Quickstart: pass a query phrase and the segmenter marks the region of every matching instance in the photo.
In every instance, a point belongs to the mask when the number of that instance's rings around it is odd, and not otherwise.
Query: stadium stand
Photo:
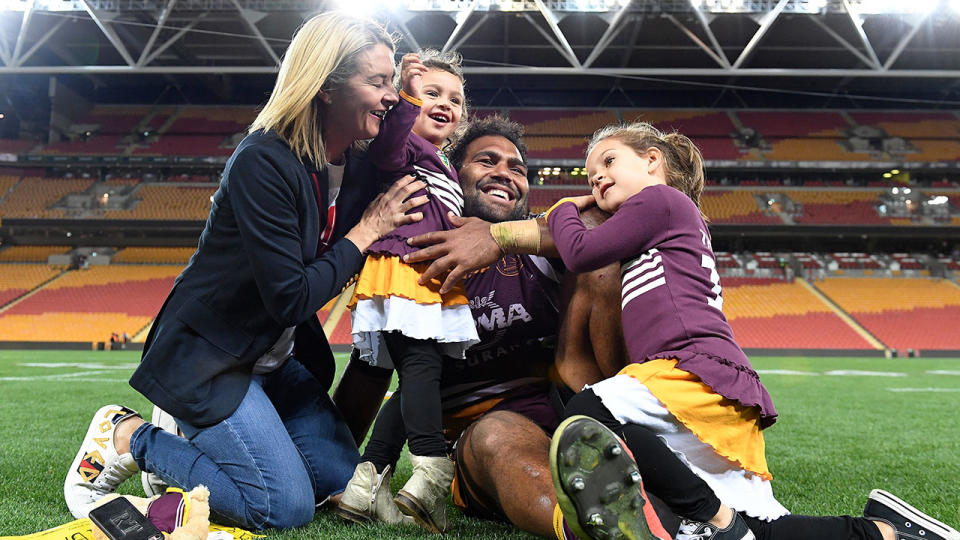
[[[66,214],[65,210],[48,208],[68,194],[82,192],[89,188],[95,180],[89,179],[77,179],[26,177],[0,202],[0,214],[5,218],[63,218]]]
[[[122,137],[118,135],[94,135],[87,139],[54,142],[46,145],[37,153],[43,155],[122,155],[126,146],[121,144]]]
[[[133,132],[140,122],[146,118],[150,111],[150,107],[139,105],[132,106],[112,105],[97,105],[76,122],[78,128],[88,129],[98,134],[127,135]]]
[[[765,138],[776,137],[805,138],[838,138],[842,136],[845,129],[850,127],[848,122],[838,112],[788,111],[736,111],[735,114],[743,126],[752,128]]]
[[[745,348],[824,349],[872,349],[869,343],[848,325],[823,302],[798,281],[788,282],[780,280],[752,278],[724,278],[721,283],[724,288],[724,312],[731,325],[738,343]]]
[[[956,161],[960,160],[960,141],[956,141],[956,134],[953,140],[915,139],[910,140],[917,152],[907,154],[902,157],[907,161],[916,162],[933,162]]]
[[[510,119],[524,125],[526,136],[552,136],[565,135],[586,138],[599,128],[609,124],[619,122],[617,117],[612,111],[595,109],[583,110],[546,110],[516,109],[509,112]]]
[[[782,220],[775,215],[768,215],[764,214],[754,197],[755,192],[740,190],[712,190],[704,192],[701,198],[701,205],[704,213],[709,217],[712,222],[721,223],[772,223],[783,224]]]
[[[0,262],[16,262],[47,263],[49,256],[54,255],[66,254],[71,250],[71,246],[8,246],[0,251]],[[5,273],[12,270],[8,267],[2,267]]]
[[[119,251],[111,257],[111,263],[150,264],[177,264],[182,266],[186,265],[196,248],[176,247],[127,247]]]
[[[84,342],[106,341],[112,332],[134,336],[155,316],[172,286],[174,278],[183,268],[179,266],[165,266],[111,265],[107,266],[92,266],[87,270],[67,272],[61,277],[0,314],[0,335],[11,341],[77,341]]]
[[[61,273],[63,269],[59,267],[43,264],[1,264],[0,269],[0,308],[29,292],[40,285]]]
[[[877,212],[874,206],[878,201],[879,192],[870,190],[856,191],[830,190],[788,190],[783,192],[795,203],[802,204],[802,213],[793,217],[797,223],[812,224],[852,224],[871,225],[890,224],[889,218],[881,217]]]
[[[586,136],[567,137],[563,136],[526,136],[524,139],[528,149],[528,157],[534,159],[585,159],[586,146],[588,141]]]
[[[885,267],[874,255],[858,252],[837,252],[830,254],[830,257],[837,262],[838,267],[841,271],[854,270],[877,270]]]
[[[816,270],[824,268],[825,264],[820,260],[816,254],[799,252],[795,252],[790,254],[800,265],[804,270]]]
[[[955,282],[922,278],[828,278],[815,285],[887,346],[903,351],[911,348],[915,350],[933,349],[960,350],[960,333],[952,330],[960,326],[960,289]]]
[[[715,259],[719,270],[721,270],[721,275],[723,275],[723,270],[732,269],[741,269],[743,265],[735,254],[719,251],[715,253]]]
[[[720,112],[701,110],[625,110],[621,113],[625,122],[644,121],[654,125],[661,130],[669,132],[676,131],[696,140],[696,137],[729,137],[735,126],[729,116],[724,112]]]
[[[884,130],[890,136],[895,136],[907,138],[957,138],[960,134],[960,119],[950,113],[944,112],[850,112],[849,115],[857,124],[878,127]]]
[[[145,147],[139,147],[134,150],[134,155],[145,155],[192,156],[229,156],[233,151],[233,146],[225,146],[225,136],[221,135],[159,135]]]
[[[698,147],[704,159],[709,160],[726,160],[749,159],[756,159],[756,156],[752,155],[749,149],[742,149],[738,148],[734,140],[729,137],[716,137],[696,136],[690,137]]]
[[[16,175],[7,174],[3,175],[0,175],[0,200],[1,202],[8,193],[20,180],[22,176]]]
[[[921,270],[926,268],[924,264],[916,257],[910,254],[904,253],[893,253],[889,256],[896,264],[898,270]]]
[[[109,210],[104,217],[108,219],[180,220],[205,220],[209,212],[210,204],[210,198],[216,190],[216,185],[198,185],[194,186],[151,184],[143,184],[131,195],[140,201],[133,209]]]
[[[15,154],[24,154],[41,144],[37,141],[16,139],[0,139],[0,154],[6,153]]]
[[[763,157],[769,160],[796,161],[869,161],[874,158],[870,154],[850,151],[842,145],[839,139],[823,138],[779,138],[773,137],[765,139],[770,144],[770,149],[762,151]]]
[[[191,107],[185,108],[177,115],[176,119],[164,133],[169,134],[180,134],[201,135],[205,134],[226,136],[242,132],[253,122],[257,111],[252,107],[229,106],[221,107]]]
[[[555,203],[564,197],[585,195],[590,192],[585,184],[581,186],[566,186],[555,188],[539,188],[531,189],[529,193],[529,204],[532,213],[541,213],[547,210]]]
[[[344,311],[341,316],[329,337],[329,342],[333,345],[348,345],[352,343],[351,326],[351,318],[348,311]]]

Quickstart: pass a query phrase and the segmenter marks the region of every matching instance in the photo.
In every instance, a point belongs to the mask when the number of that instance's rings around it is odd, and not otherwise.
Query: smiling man
[[[441,382],[445,436],[455,444],[456,474],[452,491],[455,504],[467,515],[511,523],[540,537],[557,538],[556,503],[548,455],[551,434],[559,421],[559,395],[552,381],[558,378],[575,390],[616,373],[624,359],[619,319],[619,270],[615,267],[580,275],[565,273],[545,224],[526,232],[538,235],[539,255],[503,253],[491,234],[491,224],[525,219],[529,216],[526,153],[520,125],[495,116],[473,121],[450,152],[450,160],[458,172],[464,196],[464,218],[450,218],[457,230],[433,232],[411,239],[411,243],[425,247],[410,255],[409,262],[434,260],[428,272],[480,270],[463,280],[481,343],[468,350],[466,360],[445,362]],[[349,388],[371,388],[382,375],[360,372],[352,361],[334,397],[361,441],[374,411],[363,410],[365,404],[353,399]],[[404,430],[397,406],[391,398],[379,414],[394,414],[397,429]]]
[[[526,234],[536,236],[539,255],[504,253],[491,234],[491,224],[526,219],[529,215],[526,155],[521,126],[496,116],[473,122],[450,153],[464,192],[464,217],[457,230],[414,238],[413,243],[429,246],[411,256],[417,260],[436,259],[434,268],[447,268],[450,260],[459,261],[458,254],[468,254],[486,268],[463,280],[481,341],[471,349],[465,361],[445,363],[442,382],[445,430],[449,439],[455,441],[456,475],[453,488],[454,501],[467,515],[510,522],[522,529],[546,538],[563,535],[550,473],[548,454],[551,434],[558,423],[559,394],[551,380],[558,378],[575,390],[617,372],[623,359],[619,312],[618,268],[608,268],[582,276],[565,273],[547,229],[528,222]],[[591,316],[592,309],[610,301],[604,317]]]

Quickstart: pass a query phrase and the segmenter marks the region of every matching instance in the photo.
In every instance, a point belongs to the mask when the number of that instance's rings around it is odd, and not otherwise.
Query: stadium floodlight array
[[[789,13],[845,13],[849,10],[861,14],[902,14],[925,13],[932,11],[939,6],[941,0],[918,0],[910,2],[904,2],[897,0],[791,0],[782,10]],[[712,13],[741,13],[752,14],[767,13],[773,11],[779,4],[778,0],[691,0],[693,7],[702,11]],[[950,0],[951,8],[956,4],[960,7],[960,0]]]
[[[941,0],[915,0],[908,2],[897,0],[398,0],[368,0],[358,3],[370,5],[368,11],[375,7],[391,11],[460,13],[473,11],[536,12],[544,8],[553,12],[604,12],[617,11],[629,4],[630,11],[676,13],[688,12],[692,9],[710,13],[762,14],[778,10],[790,13],[845,13],[849,10],[861,14],[898,14],[927,13],[939,7]],[[320,1],[316,0],[235,0],[178,0],[177,8],[183,10],[216,11],[235,11],[238,4],[244,9],[266,12],[275,11],[292,11],[313,12],[322,7],[340,7],[341,0]],[[158,11],[168,5],[168,0],[33,0],[33,11],[84,11],[90,9],[106,12]],[[31,0],[0,0],[0,11],[25,11]],[[960,11],[960,0],[944,0],[944,4],[956,11]],[[348,3],[352,7],[357,7],[358,1]]]

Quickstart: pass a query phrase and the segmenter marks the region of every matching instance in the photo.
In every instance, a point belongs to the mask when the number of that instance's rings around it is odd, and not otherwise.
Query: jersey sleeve
[[[411,97],[401,91],[399,103],[389,111],[382,122],[379,133],[369,146],[368,156],[377,168],[385,172],[396,172],[415,161],[417,151],[411,135],[414,124],[420,112],[422,101],[416,98]]]
[[[547,220],[555,243],[563,261],[569,270],[580,273],[594,270],[648,250],[667,238],[670,228],[670,217],[674,199],[662,190],[674,190],[668,186],[650,186],[627,200],[607,221],[592,229],[587,229],[580,218],[576,205],[569,201],[560,200],[547,214]]]

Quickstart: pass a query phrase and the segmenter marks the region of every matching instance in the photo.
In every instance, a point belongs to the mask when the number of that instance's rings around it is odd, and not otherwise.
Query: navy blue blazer
[[[317,257],[319,235],[326,225],[328,193],[326,171],[320,173],[298,161],[287,144],[273,131],[251,133],[241,142],[227,163],[196,252],[176,280],[144,344],[142,362],[129,381],[133,387],[170,414],[199,426],[215,424],[234,412],[247,391],[256,360],[274,344],[286,327],[296,326],[295,356],[329,389],[335,370],[334,358],[315,313],[340,292],[361,267],[364,259],[354,244],[342,236],[359,221],[363,211],[379,192],[376,171],[360,151],[348,151],[343,183],[337,199],[337,215],[331,246],[321,257]],[[322,212],[312,174],[317,175]]]

